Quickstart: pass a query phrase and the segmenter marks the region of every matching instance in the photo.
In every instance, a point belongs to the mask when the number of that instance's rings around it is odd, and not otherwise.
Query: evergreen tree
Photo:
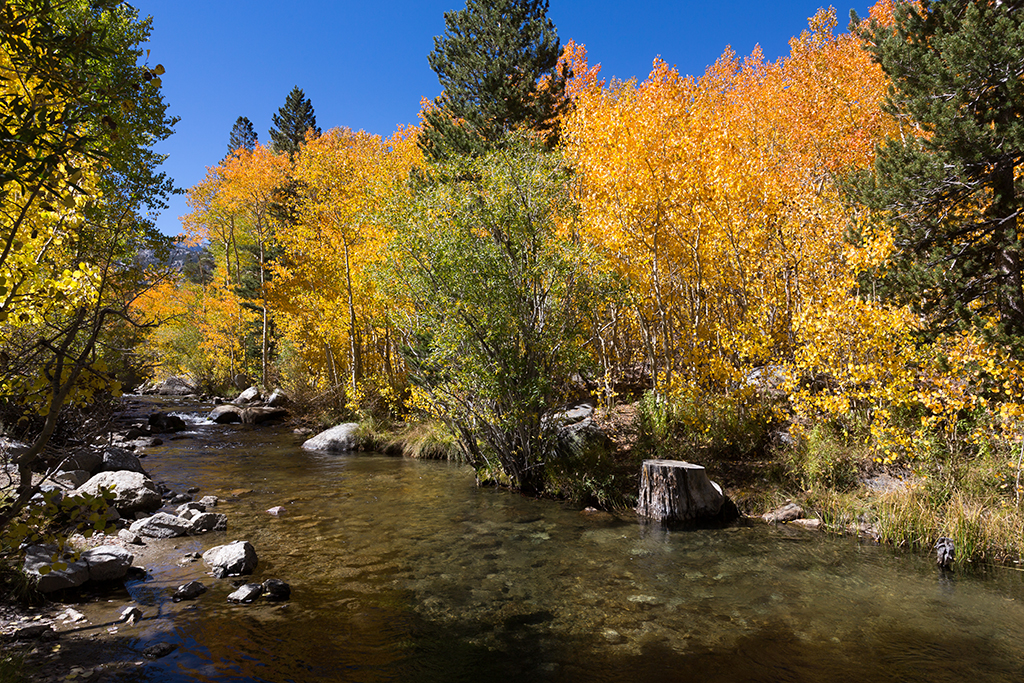
[[[434,38],[434,49],[428,59],[445,91],[434,102],[435,107],[426,112],[421,147],[435,162],[456,155],[479,156],[495,146],[511,129],[522,126],[546,133],[552,142],[557,134],[557,116],[566,102],[564,94],[568,73],[557,68],[561,50],[555,27],[547,16],[548,0],[468,0],[465,9],[445,13],[446,35]]]
[[[236,121],[231,131],[228,146],[228,154],[231,154],[242,148],[252,151],[258,143],[258,136],[251,121],[246,117],[240,116]]]
[[[895,253],[879,282],[885,292],[897,300],[913,304],[925,317],[928,334],[935,334],[996,318],[1003,332],[1019,339],[1024,338],[1024,294],[1022,290],[1020,221],[1024,178],[1018,170],[1024,157],[1024,16],[1020,1],[962,0],[922,1],[918,7],[909,2],[899,3],[891,27],[871,21],[857,28],[871,54],[892,80],[888,108],[899,118],[918,127],[921,135],[906,134],[879,147],[874,173],[858,179],[853,190],[864,203],[877,211],[895,237]]]
[[[317,126],[314,110],[310,101],[299,87],[295,86],[287,97],[285,103],[272,118],[273,128],[269,131],[272,148],[275,152],[281,153],[286,152],[292,157],[298,151],[305,139],[306,133],[311,128],[317,136],[322,132]]]

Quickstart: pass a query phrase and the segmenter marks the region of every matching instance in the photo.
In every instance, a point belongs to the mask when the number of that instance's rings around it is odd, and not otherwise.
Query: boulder
[[[237,404],[243,405],[261,401],[261,394],[259,389],[255,386],[250,386],[236,397],[234,401]]]
[[[176,512],[178,516],[184,517],[187,511],[193,511],[201,513],[206,511],[206,506],[199,502],[185,502],[177,507]]]
[[[289,397],[279,389],[275,389],[273,393],[266,399],[265,404],[270,407],[282,407],[288,404],[290,401]]]
[[[183,600],[189,600],[194,599],[206,592],[207,590],[206,586],[200,582],[194,580],[182,585],[178,586],[171,599],[176,602]]]
[[[51,476],[52,480],[70,489],[77,489],[86,483],[92,477],[91,473],[85,470],[63,470],[55,473]]]
[[[167,396],[182,396],[196,393],[195,387],[183,378],[173,376],[168,378],[161,383],[157,389],[156,394]]]
[[[241,586],[233,592],[227,596],[228,601],[239,603],[250,603],[257,599],[263,592],[262,584],[250,583]]]
[[[69,558],[61,558],[57,547],[52,545],[33,545],[26,549],[23,569],[24,573],[37,579],[37,589],[44,593],[62,589],[78,587],[89,579],[89,565],[83,561],[67,561]],[[67,566],[63,569],[54,569],[53,564],[57,561],[64,561]]]
[[[148,474],[142,466],[139,458],[123,449],[110,446],[104,449],[102,455],[102,460],[101,471],[128,471]]]
[[[144,538],[173,538],[186,535],[190,532],[190,522],[180,517],[163,512],[138,520],[130,526],[130,531]]]
[[[356,434],[358,427],[358,423],[343,423],[318,434],[307,440],[302,445],[303,449],[312,451],[335,452],[344,452],[354,449],[358,444]]]
[[[253,573],[258,563],[258,558],[254,548],[248,541],[235,541],[229,544],[214,547],[206,551],[203,555],[203,562],[211,568],[215,576],[222,578],[226,576],[239,576]]]
[[[126,528],[118,531],[118,538],[127,543],[134,545],[143,545],[144,543],[142,537]]]
[[[212,531],[227,531],[227,516],[223,514],[203,512],[198,514],[189,520],[188,532],[193,535],[196,535]]]
[[[291,590],[290,585],[283,581],[275,578],[265,580],[262,585],[263,595],[269,600],[286,600],[290,598]]]
[[[224,424],[241,423],[243,409],[237,406],[230,404],[223,404],[215,407],[207,416],[207,419],[218,424]]]
[[[210,495],[202,497],[202,498],[197,502],[206,508],[216,507],[218,503],[218,497]]]
[[[104,581],[124,578],[132,564],[134,557],[132,553],[118,545],[102,545],[83,552],[80,557],[80,561],[85,562],[88,567],[90,581]]]
[[[181,417],[173,414],[160,412],[149,415],[149,424],[153,434],[172,433],[186,430],[189,427]]]
[[[103,456],[101,452],[86,450],[82,450],[64,459],[59,468],[64,471],[83,470],[91,474],[99,471],[103,463]]]
[[[250,407],[244,409],[241,414],[242,423],[256,425],[285,419],[289,416],[289,412],[285,408],[259,407]]]
[[[162,499],[153,481],[143,474],[138,472],[124,471],[102,472],[93,476],[88,482],[75,491],[92,495],[99,495],[101,488],[112,488],[115,494],[113,505],[121,515],[129,516],[139,512],[153,512],[162,506]]]

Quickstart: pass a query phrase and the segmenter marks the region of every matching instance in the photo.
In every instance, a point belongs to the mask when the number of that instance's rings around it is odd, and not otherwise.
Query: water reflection
[[[159,608],[166,617],[144,627],[133,649],[162,638],[181,645],[174,654],[142,669],[153,681],[682,681],[963,680],[1024,681],[1024,589],[1018,573],[997,569],[995,577],[958,575],[944,582],[927,559],[797,530],[758,526],[676,532],[604,515],[590,517],[555,503],[475,487],[471,472],[456,466],[371,455],[329,456],[303,452],[292,435],[235,426],[196,425],[196,436],[152,450],[145,463],[156,477],[179,489],[194,485],[228,499],[219,510],[229,514],[229,532],[178,543],[181,554],[240,538],[251,540],[261,557],[255,580],[278,576],[293,585],[293,600],[286,604],[229,605],[230,582],[205,578],[201,565],[153,567],[151,578],[129,588],[137,601]],[[195,603],[169,603],[169,589],[196,577],[214,586]],[[272,518],[265,509],[283,505],[287,514]]]

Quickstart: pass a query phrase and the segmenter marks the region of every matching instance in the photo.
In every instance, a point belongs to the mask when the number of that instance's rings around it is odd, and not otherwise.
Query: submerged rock
[[[272,578],[266,580],[262,585],[263,593],[268,600],[287,600],[290,598],[291,588],[289,584],[279,579]]]
[[[194,599],[203,594],[207,591],[206,586],[200,582],[194,580],[182,585],[178,586],[172,598],[176,602],[183,600],[189,600]]]
[[[242,603],[250,603],[257,599],[263,592],[263,588],[261,584],[249,583],[241,586],[228,596],[227,600],[231,602]]]

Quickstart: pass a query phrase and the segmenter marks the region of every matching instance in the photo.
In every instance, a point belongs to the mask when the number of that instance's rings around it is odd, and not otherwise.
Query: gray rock
[[[134,522],[130,527],[130,531],[146,538],[172,538],[187,535],[190,529],[189,521],[176,516],[161,512],[149,517]]]
[[[143,655],[150,659],[158,659],[168,655],[175,650],[178,646],[177,644],[165,643],[159,643],[143,649]]]
[[[176,515],[184,517],[186,511],[206,512],[206,506],[200,502],[193,502],[187,502],[178,506],[176,510]]]
[[[205,513],[199,513],[189,521],[189,534],[196,535],[212,531],[226,531],[228,525],[227,520],[227,516],[223,514],[203,512]]]
[[[19,628],[14,632],[13,637],[18,640],[30,640],[41,639],[44,635],[53,630],[50,624],[34,624]]]
[[[291,593],[291,589],[289,584],[279,579],[272,578],[264,581],[262,587],[263,595],[269,600],[289,600]]]
[[[80,560],[86,563],[89,573],[89,580],[96,581],[104,581],[120,579],[125,577],[134,559],[133,554],[121,546],[115,545],[106,545],[96,547],[81,553]]]
[[[122,515],[130,516],[137,512],[153,512],[162,506],[162,500],[154,482],[142,473],[127,471],[102,472],[93,476],[87,483],[75,491],[92,495],[99,495],[101,488],[112,488],[115,494],[113,505]]]
[[[263,588],[261,584],[250,583],[242,585],[227,597],[228,601],[239,603],[250,603],[257,599],[262,594]]]
[[[267,513],[274,516],[281,516],[286,513],[286,509],[282,506],[276,506],[266,510]]]
[[[77,470],[59,471],[53,474],[51,479],[58,483],[71,489],[75,489],[80,487],[86,483],[92,476],[90,472],[86,470]]]
[[[168,378],[157,388],[156,393],[166,396],[181,396],[194,394],[196,390],[194,386],[186,380],[182,378],[173,376]]]
[[[345,423],[331,428],[307,440],[301,445],[304,450],[331,452],[343,452],[351,450],[358,445],[355,434],[358,428],[358,423]]]
[[[64,459],[60,467],[63,471],[82,470],[92,473],[98,472],[103,463],[103,457],[101,452],[89,451],[81,451]]]
[[[146,437],[140,437],[130,442],[138,449],[142,449],[149,448],[161,445],[164,443],[161,438],[153,436]],[[137,457],[142,457],[141,455]]]
[[[258,558],[254,548],[248,541],[234,541],[234,542],[209,549],[203,555],[203,560],[206,565],[211,567],[215,575],[219,578],[226,576],[239,576],[253,573],[258,563]]]
[[[143,618],[143,612],[137,606],[129,606],[122,611],[120,615],[121,619],[119,620],[126,622],[130,625],[133,625]]]
[[[182,585],[178,586],[172,598],[176,602],[183,600],[189,600],[194,599],[206,592],[207,590],[206,586],[200,582],[194,580]]]
[[[270,407],[282,407],[288,404],[290,401],[289,397],[279,389],[275,389],[271,395],[266,401],[265,404]]]
[[[219,501],[219,499],[215,496],[210,495],[203,497],[197,502],[207,508],[216,507]]]
[[[255,386],[251,386],[239,394],[236,398],[234,402],[238,404],[246,404],[261,401],[261,394],[259,389]]]
[[[154,413],[149,416],[149,424],[151,429],[154,433],[161,434],[172,433],[186,430],[188,426],[183,419],[179,416],[166,413]]]
[[[101,471],[127,471],[136,472],[148,475],[142,466],[140,460],[135,456],[124,449],[113,447],[108,447],[103,450],[102,459]]]
[[[35,545],[26,549],[23,571],[28,575],[37,579],[37,589],[44,593],[62,589],[78,587],[89,579],[89,567],[84,561],[69,562],[59,556],[57,547],[52,545]],[[68,566],[64,569],[54,569],[53,564],[57,561],[64,561]]]
[[[129,529],[125,528],[118,531],[118,538],[127,543],[135,545],[144,545],[143,538]]]
[[[218,424],[242,423],[242,413],[243,409],[237,406],[230,404],[224,404],[215,407],[207,416],[207,419]]]
[[[776,524],[792,521],[804,517],[804,511],[802,507],[794,503],[787,503],[787,504],[773,511],[764,514],[762,517],[766,522]]]

